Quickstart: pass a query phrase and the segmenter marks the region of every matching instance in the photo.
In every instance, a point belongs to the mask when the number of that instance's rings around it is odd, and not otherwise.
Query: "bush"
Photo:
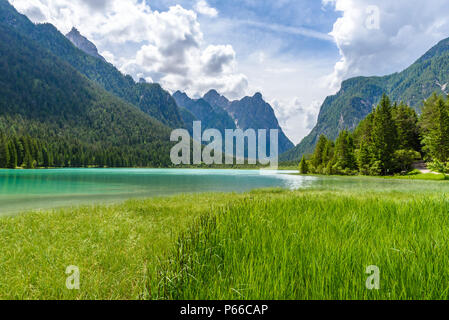
[[[439,172],[444,174],[448,174],[449,172],[449,164],[447,161],[446,163],[436,160],[433,162],[428,163],[428,168],[432,171]]]
[[[382,163],[381,161],[377,161],[373,163],[373,164],[369,169],[369,175],[374,176],[378,176],[382,175]]]
[[[408,172],[412,168],[412,164],[417,160],[421,160],[421,155],[419,152],[412,150],[397,150],[394,154],[394,169],[397,171],[403,171]]]

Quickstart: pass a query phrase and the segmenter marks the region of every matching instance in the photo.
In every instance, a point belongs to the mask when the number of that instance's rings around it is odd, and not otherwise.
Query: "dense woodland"
[[[154,161],[150,161],[150,157],[146,158],[133,155],[124,152],[122,148],[117,147],[103,148],[93,148],[76,140],[71,141],[67,140],[57,140],[50,142],[32,138],[29,136],[7,136],[4,134],[0,134],[0,168],[7,168],[14,169],[18,167],[30,169],[35,168],[66,167],[121,167],[144,166],[165,166],[167,162],[162,160],[158,163]]]
[[[428,162],[430,167],[436,170],[444,172],[448,170],[449,154],[449,98],[434,94],[425,101],[420,118],[413,109],[403,103],[392,103],[388,96],[384,95],[379,104],[358,126],[353,133],[345,130],[341,132],[335,142],[328,139],[324,135],[320,136],[319,141],[313,154],[308,161],[304,156],[299,165],[301,173],[305,174],[309,173],[331,175],[335,174],[348,175],[386,175],[409,172],[414,161],[423,160]]]

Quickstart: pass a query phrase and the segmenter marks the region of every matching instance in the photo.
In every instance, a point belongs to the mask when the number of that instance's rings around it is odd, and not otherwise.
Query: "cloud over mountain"
[[[412,63],[427,50],[440,40],[449,35],[449,2],[444,0],[423,1],[419,0],[399,0],[395,1],[385,0],[374,1],[370,0],[322,0],[325,6],[332,5],[335,9],[343,14],[335,23],[331,33],[340,51],[341,58],[336,64],[333,73],[330,78],[330,83],[336,91],[339,87],[342,80],[355,76],[385,75],[394,72],[400,71]]]

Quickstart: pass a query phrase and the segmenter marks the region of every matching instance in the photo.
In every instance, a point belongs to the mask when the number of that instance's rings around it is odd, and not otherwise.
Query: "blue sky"
[[[74,26],[96,44],[101,54],[123,72],[138,78],[158,82],[169,91],[181,90],[196,98],[213,88],[232,99],[237,99],[259,91],[274,108],[283,129],[295,144],[308,134],[315,124],[323,99],[338,91],[342,81],[353,76],[385,75],[403,70],[439,41],[449,36],[449,0],[281,0],[275,1],[255,0],[19,0],[8,0],[21,12],[35,22],[50,22],[65,34]]]
[[[324,6],[321,2],[316,0],[292,1],[286,0],[282,1],[248,0],[228,0],[224,1],[210,0],[208,2],[211,7],[216,8],[219,13],[217,19],[199,15],[199,20],[202,25],[205,36],[210,42],[232,44],[239,54],[246,55],[262,47],[266,47],[267,43],[261,40],[268,39],[272,37],[281,40],[279,50],[275,53],[283,55],[292,55],[296,57],[321,55],[326,56],[338,57],[338,48],[330,36],[328,40],[319,39],[309,36],[299,34],[302,29],[320,33],[324,36],[331,32],[336,19],[342,15],[337,12],[329,5]],[[146,0],[153,10],[166,11],[171,6],[179,4],[186,8],[194,8],[197,1],[161,0]],[[217,20],[226,22],[226,28],[217,28]],[[295,33],[295,29],[300,30]],[[234,27],[230,26],[234,23]]]

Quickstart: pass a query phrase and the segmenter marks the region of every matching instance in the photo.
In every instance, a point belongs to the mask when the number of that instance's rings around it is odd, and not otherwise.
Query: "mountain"
[[[302,155],[312,153],[319,138],[322,134],[333,140],[337,137],[339,132],[345,129],[354,130],[360,121],[366,117],[380,100],[384,92],[394,101],[402,101],[408,104],[420,113],[423,100],[427,99],[433,92],[448,94],[449,79],[449,38],[440,42],[404,71],[381,77],[357,77],[344,81],[339,92],[335,95],[326,98],[320,110],[317,124],[310,134],[296,147],[281,156],[281,160],[299,160]]]
[[[210,90],[209,92],[204,95],[203,99],[210,103],[212,105],[226,110],[228,107],[230,103],[230,101],[225,97],[221,95],[215,90]]]
[[[79,51],[63,36],[53,37],[55,29],[49,25],[41,26],[30,23],[21,16],[4,0],[0,0],[0,137],[6,137],[15,143],[14,151],[18,153],[37,153],[37,145],[46,146],[41,150],[46,150],[58,157],[55,161],[58,165],[72,166],[102,164],[113,166],[166,166],[170,164],[170,129],[135,106],[106,91],[103,87],[87,78],[66,61],[53,53],[54,47],[43,45],[43,39],[56,42],[60,41],[68,53]],[[26,146],[25,142],[36,138],[35,146]],[[85,59],[95,59],[80,53],[76,54]],[[94,60],[99,64],[104,64],[99,58]],[[19,143],[19,136],[25,143]]]
[[[287,138],[280,126],[273,109],[269,104],[264,101],[262,96],[260,93],[256,93],[253,97],[244,97],[242,100],[230,101],[215,90],[211,90],[202,98],[206,101],[214,108],[225,110],[233,120],[236,127],[243,130],[252,129],[258,130],[261,129],[279,129],[279,152],[282,153],[294,147],[293,143]]]
[[[294,147],[291,141],[285,135],[280,127],[274,111],[270,105],[264,101],[262,96],[259,92],[252,97],[246,97],[237,101],[230,101],[215,90],[210,90],[203,98],[197,99],[192,99],[185,94],[179,91],[175,92],[173,96],[181,110],[182,108],[183,119],[185,123],[190,123],[194,120],[201,120],[203,129],[213,128],[217,129],[224,135],[226,129],[234,130],[239,129],[245,130],[250,129],[279,129],[279,152],[282,153]]]
[[[100,59],[106,62],[106,61],[98,52],[98,50],[96,46],[90,41],[85,37],[81,35],[79,31],[74,27],[72,29],[66,36],[76,47],[93,57]]]
[[[20,14],[11,6],[7,0],[0,0],[0,23],[7,25],[22,34],[26,35],[29,39],[33,40],[43,47],[49,50],[56,56],[70,65],[89,79],[95,82],[109,92],[138,107],[143,111],[168,126],[175,128],[183,127],[184,124],[179,113],[176,103],[169,93],[164,90],[157,84],[139,83],[135,83],[131,76],[125,76],[111,64],[107,63],[103,59],[91,56],[73,45],[72,42],[63,35],[51,24],[42,24],[36,25],[29,20],[26,16]]]
[[[198,120],[202,121],[202,126],[203,130],[212,128],[218,130],[222,133],[223,137],[226,129],[236,129],[236,126],[233,120],[225,110],[219,107],[212,107],[205,99],[191,99],[184,93],[178,91],[173,94],[173,96],[179,107],[185,108],[190,113],[182,112],[183,119],[186,124],[189,124],[190,128],[194,120]],[[192,114],[194,118],[192,120]]]

